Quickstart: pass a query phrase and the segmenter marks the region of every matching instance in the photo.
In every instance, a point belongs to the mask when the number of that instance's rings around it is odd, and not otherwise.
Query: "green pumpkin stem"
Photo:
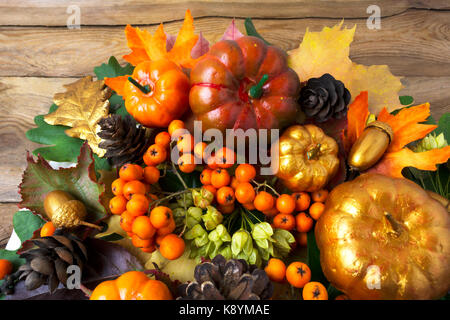
[[[128,76],[128,81],[129,81],[135,86],[139,89],[145,94],[147,94],[151,92],[149,85],[142,86],[141,84],[140,84],[134,79],[130,76],[129,78]]]
[[[259,82],[255,85],[251,87],[248,93],[251,98],[255,99],[259,99],[262,95],[263,91],[262,92],[262,88],[268,79],[269,78],[267,74],[264,74]]]

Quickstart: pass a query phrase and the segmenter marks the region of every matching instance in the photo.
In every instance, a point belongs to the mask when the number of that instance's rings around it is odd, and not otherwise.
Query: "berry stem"
[[[172,168],[174,172],[177,176],[180,181],[186,190],[187,188],[188,190],[188,187],[183,179],[176,168],[175,164],[172,162],[171,161]]]
[[[262,187],[266,187],[270,189],[275,195],[279,197],[280,195],[274,188],[267,183],[267,181],[264,181],[264,183],[258,183],[257,181],[253,180],[251,181],[255,184],[256,184],[257,188],[256,186],[256,191]]]
[[[102,230],[103,228],[101,226],[89,223],[84,221],[80,221],[79,224],[82,225],[92,228],[99,229],[97,230]]]
[[[82,284],[80,284],[80,288],[79,289],[88,297],[90,297],[92,294],[92,290],[90,290]]]

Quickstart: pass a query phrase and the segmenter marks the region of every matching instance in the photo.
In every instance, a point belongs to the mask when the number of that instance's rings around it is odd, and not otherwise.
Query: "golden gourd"
[[[279,140],[279,169],[277,175],[290,190],[295,192],[302,191],[314,192],[323,188],[336,173],[339,167],[338,150],[338,146],[335,140],[324,133],[322,129],[312,124],[302,126],[300,125],[295,125],[288,128],[282,135]]]
[[[334,188],[327,198],[325,210],[318,221],[315,230],[316,241],[320,252],[321,266],[326,277],[333,285],[353,299],[434,299],[442,297],[450,288],[450,220],[448,212],[440,203],[429,196],[427,192],[414,183],[406,179],[398,179],[372,173],[368,173]]]

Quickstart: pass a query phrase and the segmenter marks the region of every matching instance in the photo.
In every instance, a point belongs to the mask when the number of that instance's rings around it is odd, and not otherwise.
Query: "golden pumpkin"
[[[322,129],[312,124],[302,126],[300,125],[295,125],[288,128],[281,136],[279,142],[279,170],[276,174],[291,191],[304,191],[313,192],[322,189],[336,173],[339,167],[338,150],[338,146],[335,140],[324,133]]]
[[[450,288],[450,219],[446,209],[437,201],[430,197],[427,192],[409,180],[392,178],[374,173],[360,175],[355,180],[338,185],[330,194],[326,202],[326,207],[316,226],[315,233],[323,271],[328,280],[337,288],[345,293],[352,299],[433,299],[442,297]]]

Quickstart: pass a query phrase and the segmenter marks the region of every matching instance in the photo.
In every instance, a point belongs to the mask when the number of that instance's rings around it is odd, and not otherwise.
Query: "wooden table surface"
[[[63,90],[62,86],[86,75],[93,75],[93,68],[108,60],[111,55],[121,58],[128,50],[123,30],[125,25],[129,24],[153,31],[159,23],[163,22],[167,32],[175,34],[182,22],[186,8],[190,8],[195,20],[196,30],[213,42],[218,40],[234,16],[240,30],[244,32],[243,21],[244,17],[252,17],[257,30],[270,42],[286,50],[297,48],[307,27],[317,32],[324,26],[332,26],[344,19],[344,26],[358,25],[350,53],[351,59],[359,64],[387,64],[395,75],[404,77],[402,81],[405,87],[401,93],[414,96],[416,103],[430,102],[433,116],[437,118],[442,114],[450,111],[450,0],[329,0],[291,0],[287,1],[265,0],[236,0],[232,1],[200,0],[195,1],[165,0],[148,1],[140,0],[113,0],[109,1],[93,0],[70,1],[60,0],[0,0],[0,148],[3,158],[0,164],[0,247],[7,242],[12,228],[12,216],[17,209],[16,204],[19,200],[18,188],[25,165],[26,149],[31,151],[38,146],[25,138],[25,132],[34,126],[33,119],[35,115],[46,113],[52,102],[53,94]],[[381,30],[371,30],[366,27],[368,5],[377,4],[381,10]],[[68,7],[75,3],[81,8],[81,29],[67,29]]]

